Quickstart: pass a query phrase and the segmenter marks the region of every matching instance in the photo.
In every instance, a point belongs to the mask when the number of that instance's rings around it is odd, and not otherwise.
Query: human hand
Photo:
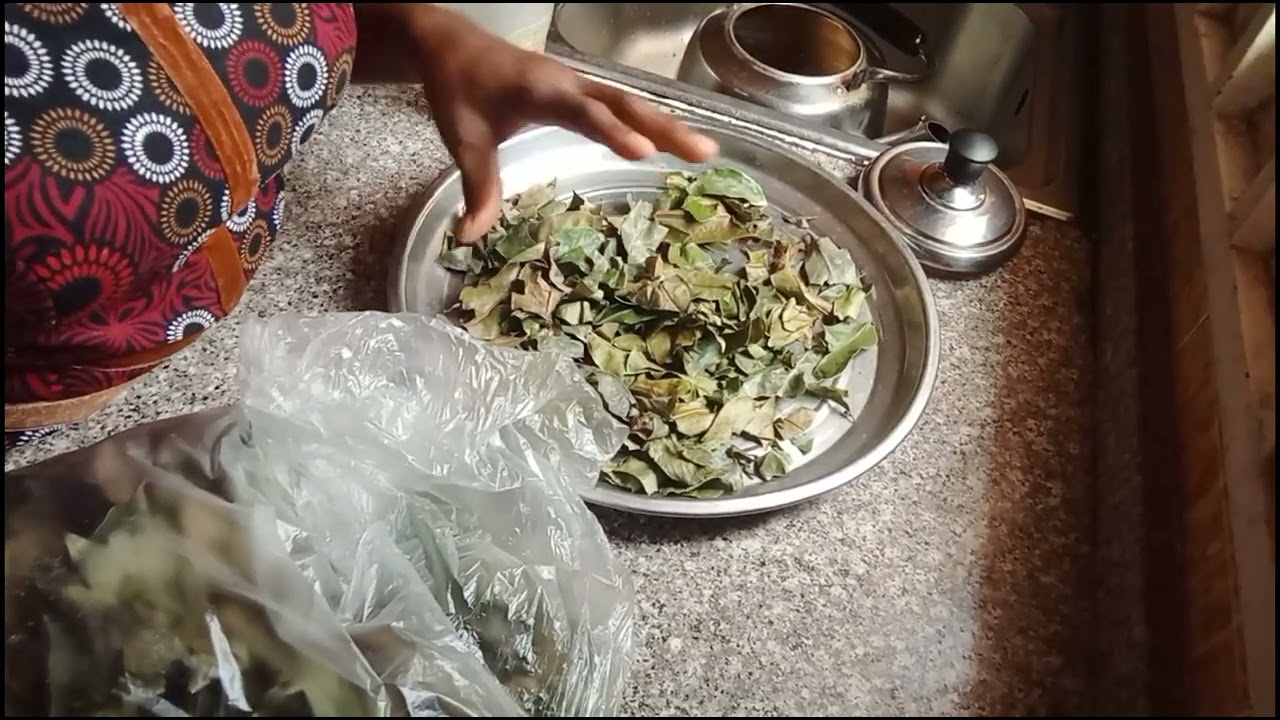
[[[603,144],[622,157],[636,160],[661,150],[695,163],[711,159],[718,150],[714,141],[689,129],[682,123],[639,98],[624,91],[589,80],[552,58],[514,46],[488,33],[456,13],[429,5],[415,6],[416,23],[412,30],[427,98],[439,130],[461,172],[466,206],[465,214],[454,232],[460,241],[471,242],[482,236],[498,218],[503,200],[496,146],[528,124],[552,124],[567,128]]]

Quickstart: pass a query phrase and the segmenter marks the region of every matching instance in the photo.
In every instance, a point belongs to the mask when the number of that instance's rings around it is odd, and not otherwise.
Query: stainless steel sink
[[[1063,90],[1073,77],[1069,13],[1059,4],[955,3],[891,4],[925,33],[935,64],[927,81],[890,86],[885,132],[891,133],[911,127],[924,115],[952,128],[967,127],[983,130],[995,138],[1001,147],[999,164],[1018,184],[1033,207],[1061,217],[1074,214],[1074,183],[1073,152],[1063,145],[1074,140],[1072,114],[1078,111],[1072,94]],[[550,37],[549,52],[575,59],[593,61],[644,81],[648,88],[676,88],[685,98],[707,93],[675,79],[686,48],[701,20],[727,3],[559,3]],[[854,3],[815,3],[873,37],[892,69],[912,70],[919,61],[894,48]],[[791,123],[798,126],[814,122],[791,117]],[[809,128],[830,137],[830,128]],[[766,117],[774,114],[761,108],[759,114]],[[749,121],[745,110],[737,115]]]

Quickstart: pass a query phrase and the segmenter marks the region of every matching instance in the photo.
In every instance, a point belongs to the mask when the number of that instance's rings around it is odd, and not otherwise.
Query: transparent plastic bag
[[[318,317],[287,315],[248,324],[242,333],[241,404],[135,428],[96,445],[10,474],[6,479],[6,630],[12,641],[6,655],[6,711],[43,692],[49,714],[458,716],[615,716],[632,650],[633,590],[628,572],[614,559],[599,524],[578,497],[620,445],[625,434],[575,367],[562,359],[481,345],[443,322],[420,316],[353,313]]]

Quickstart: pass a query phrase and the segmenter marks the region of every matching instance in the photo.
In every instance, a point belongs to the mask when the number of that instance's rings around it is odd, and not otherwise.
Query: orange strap
[[[83,419],[99,411],[124,391],[132,381],[88,395],[60,400],[5,405],[5,431],[11,432],[37,429],[70,423]]]
[[[253,199],[259,186],[258,165],[251,138],[234,101],[203,52],[182,27],[171,7],[164,3],[119,3],[120,10],[193,109],[194,115],[204,128],[224,169],[233,208],[240,208]],[[5,431],[33,429],[74,422],[98,412],[126,389],[131,381],[89,395],[61,400],[5,405]],[[201,249],[208,259],[217,285],[221,306],[228,312],[237,305],[248,283],[230,230],[224,225],[214,230]],[[201,334],[195,333],[177,341],[126,356],[84,365],[94,369],[123,371],[154,366],[192,343]]]
[[[258,167],[251,137],[234,101],[204,53],[182,27],[168,3],[119,3],[120,10],[193,109],[195,115],[206,131],[213,147],[224,168],[231,195],[233,211],[242,207],[254,196],[259,184]]]

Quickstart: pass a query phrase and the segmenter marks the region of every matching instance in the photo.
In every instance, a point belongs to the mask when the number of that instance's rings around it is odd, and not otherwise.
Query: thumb
[[[496,148],[466,144],[457,151],[455,158],[461,173],[465,203],[465,212],[455,231],[457,238],[464,243],[476,242],[497,222],[501,211],[502,193]]]
[[[464,133],[457,132],[458,123],[438,120],[442,135],[461,173],[465,207],[465,211],[455,230],[455,235],[460,242],[467,243],[475,242],[487,232],[497,220],[501,211],[502,195],[496,143],[493,135],[487,124],[474,117]]]

